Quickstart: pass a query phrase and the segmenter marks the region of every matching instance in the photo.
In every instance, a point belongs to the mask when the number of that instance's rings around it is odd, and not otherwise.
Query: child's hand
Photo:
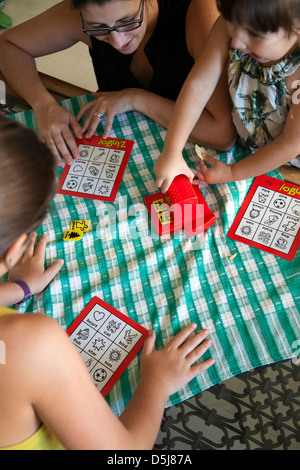
[[[195,177],[192,184],[208,183],[206,184],[216,184],[229,182],[233,180],[232,170],[232,166],[225,163],[210,156],[206,154],[203,154],[203,159],[200,159],[200,170],[194,170]]]
[[[146,339],[141,356],[141,379],[148,378],[152,387],[157,387],[158,392],[168,397],[180,389],[200,373],[206,370],[213,365],[215,361],[211,358],[201,363],[195,364],[208,349],[212,342],[210,339],[206,339],[209,333],[209,330],[202,330],[196,334],[193,334],[197,326],[196,324],[192,323],[180,332],[161,350],[154,350],[155,334],[153,331]]]
[[[192,181],[194,177],[194,173],[188,166],[182,156],[182,154],[176,155],[168,153],[163,151],[157,160],[154,165],[154,172],[156,176],[156,184],[161,190],[164,194],[167,191],[173,180],[177,175],[184,174]]]
[[[37,233],[32,234],[24,253],[21,258],[13,268],[8,272],[8,280],[16,278],[20,279],[27,283],[33,295],[42,292],[45,288],[54,278],[63,266],[64,261],[60,259],[55,262],[52,266],[45,270],[45,252],[47,241],[47,235],[43,235],[35,248],[35,244],[37,239]]]

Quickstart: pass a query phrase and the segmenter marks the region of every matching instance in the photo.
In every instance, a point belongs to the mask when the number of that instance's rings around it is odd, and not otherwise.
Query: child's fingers
[[[48,239],[47,234],[43,234],[36,247],[35,254],[37,258],[42,257],[42,259],[44,259],[46,247]]]
[[[165,348],[168,349],[179,348],[189,337],[195,330],[198,326],[194,323],[191,323],[177,334],[177,335],[173,337]]]
[[[152,330],[151,330],[148,335],[144,343],[144,345],[142,351],[141,356],[144,356],[150,354],[154,351],[155,345],[155,340],[156,336],[154,331]]]
[[[192,183],[193,185],[206,184],[207,184],[206,180],[202,177],[203,178],[195,178]]]
[[[49,284],[55,277],[61,269],[64,263],[64,261],[63,259],[59,259],[51,266],[44,272],[43,277],[44,275],[45,286]]]
[[[215,364],[215,360],[214,358],[210,358],[207,360],[202,362],[191,367],[192,378],[193,378],[202,373]]]
[[[200,159],[200,163],[204,164],[204,162],[208,163],[209,165],[213,164],[216,160],[215,158],[211,156],[206,153],[204,154],[203,155],[203,159]]]
[[[200,160],[200,170],[204,178],[205,178],[205,176],[209,170],[209,169],[206,164],[206,160],[208,164],[209,162],[207,161],[207,157],[205,157],[205,160]],[[210,156],[209,158],[211,158]]]
[[[156,180],[156,184],[158,188],[161,188],[161,192],[164,193],[167,191],[173,180],[170,178],[158,177]]]
[[[203,329],[196,334],[192,336],[187,340],[185,342],[181,347],[180,349],[185,353],[187,357],[191,354],[191,355],[198,354],[198,349],[202,347],[198,345],[202,345],[204,341],[207,337],[209,335],[209,331],[207,329]],[[204,349],[203,353],[204,353],[208,346]],[[204,342],[206,343],[211,340],[208,340]]]
[[[35,232],[31,234],[29,240],[24,254],[28,257],[32,257],[34,253],[35,246],[37,238],[37,233]]]
[[[157,186],[161,188],[161,191],[163,194],[166,193],[170,186],[172,182],[172,180],[168,179],[166,179],[162,182],[163,183]]]
[[[201,342],[201,344],[196,347],[191,351],[187,354],[186,358],[190,364],[191,365],[192,365],[200,359],[205,353],[208,350],[212,343],[212,340],[210,339],[205,339],[205,340]]]
[[[194,177],[191,184],[196,185],[206,182],[204,176],[200,170],[194,170],[193,168]]]

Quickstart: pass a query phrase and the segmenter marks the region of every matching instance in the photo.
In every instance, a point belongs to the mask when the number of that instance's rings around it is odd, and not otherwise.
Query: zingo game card
[[[60,179],[57,192],[61,194],[113,202],[117,194],[134,142],[129,140],[123,140],[115,138],[110,138],[104,139],[100,136],[93,135],[91,139],[77,139],[76,141],[80,155],[79,159],[75,160],[71,166],[66,165]]]
[[[102,394],[105,397],[139,351],[142,347],[149,331],[102,300],[95,296],[87,305],[79,316],[67,330],[67,334],[69,335],[72,342],[77,349],[87,368],[97,388]]]
[[[227,235],[228,237],[283,258],[292,261],[296,253],[300,243],[300,187],[292,183],[270,177],[266,175],[262,175],[255,179]]]

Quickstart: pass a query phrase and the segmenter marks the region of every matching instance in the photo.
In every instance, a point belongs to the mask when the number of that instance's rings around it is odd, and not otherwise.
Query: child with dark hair
[[[300,74],[300,49],[299,45],[300,9],[300,0],[218,0],[217,4],[222,16],[214,27],[205,49],[187,79],[178,100],[166,139],[164,149],[154,168],[157,178],[157,184],[165,192],[176,175],[182,172],[192,179],[196,175],[193,183],[204,182],[211,184],[226,182],[254,177],[268,172],[288,162],[300,168],[300,136],[299,129],[300,117],[299,96]],[[200,162],[200,171],[192,171],[184,161],[181,152],[190,132],[202,111],[225,67],[228,67],[228,80],[232,106],[232,118],[241,144],[251,150],[253,154],[230,166],[205,154]]]
[[[42,221],[50,201],[55,193],[55,162],[49,149],[39,141],[34,133],[15,122],[0,116],[0,278],[7,273],[12,282],[5,282],[0,287],[0,449],[17,450],[102,449],[151,449],[158,432],[167,398],[213,364],[214,359],[198,362],[212,342],[207,338],[208,330],[203,330],[195,334],[196,324],[190,324],[175,336],[166,347],[158,351],[154,351],[155,333],[151,332],[145,342],[141,356],[141,377],[133,397],[119,419],[115,416],[105,400],[96,388],[81,358],[65,332],[53,319],[39,313],[19,315],[16,311],[2,306],[21,301],[31,293],[40,292],[53,278],[62,266],[60,260],[44,271],[45,238],[34,248],[35,237],[31,235]]]
[[[111,131],[115,114],[134,110],[140,112],[167,128],[171,117],[176,99],[187,76],[202,50],[212,26],[219,14],[214,0],[64,0],[35,18],[0,34],[0,69],[8,83],[31,105],[37,116],[39,134],[52,150],[58,164],[62,164],[62,158],[70,165],[79,156],[74,136],[81,138],[84,134],[88,137],[95,133],[100,121],[105,122],[103,137],[107,137]],[[98,86],[98,92],[92,95],[95,99],[84,106],[76,118],[56,102],[43,85],[37,73],[34,59],[68,48],[78,42],[82,42],[88,46]],[[227,150],[233,146],[236,136],[234,127],[230,119],[230,102],[224,73],[190,138],[194,143],[212,145],[221,150]],[[88,113],[82,126],[77,122]],[[86,70],[87,75],[93,71]]]

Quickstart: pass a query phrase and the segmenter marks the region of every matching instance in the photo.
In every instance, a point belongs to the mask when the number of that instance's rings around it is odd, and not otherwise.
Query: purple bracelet
[[[19,279],[13,279],[9,282],[13,282],[19,285],[22,289],[24,293],[24,297],[23,300],[16,304],[18,304],[18,305],[23,303],[30,299],[32,296],[32,294],[29,287],[26,282],[23,281]]]

